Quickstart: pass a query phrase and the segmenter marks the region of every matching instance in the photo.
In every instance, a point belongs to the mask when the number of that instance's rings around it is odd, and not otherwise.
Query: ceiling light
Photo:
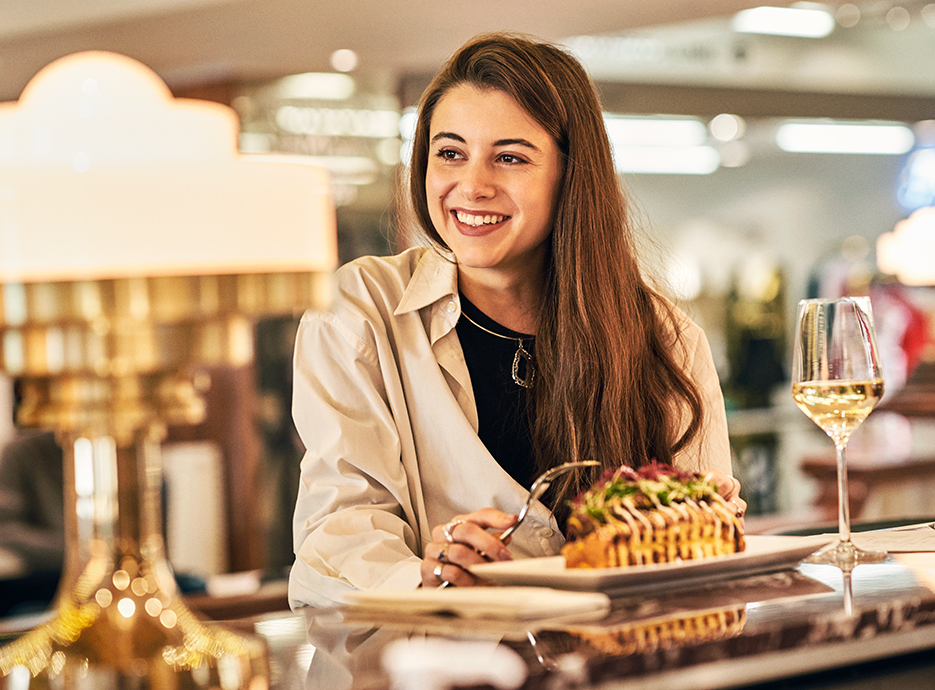
[[[783,150],[790,152],[814,153],[864,154],[899,155],[907,152],[914,146],[914,136],[910,128],[900,124],[858,123],[842,123],[832,122],[812,123],[790,122],[779,126],[776,135],[776,143]]]
[[[352,77],[344,74],[312,72],[287,76],[280,80],[277,86],[277,93],[280,99],[315,100],[345,100],[354,94],[356,85]]]
[[[822,9],[787,7],[772,7],[764,6],[741,11],[734,15],[731,26],[735,32],[814,38],[825,37],[831,33],[835,24],[834,16]]]
[[[628,117],[605,115],[605,124],[613,152],[616,170],[621,173],[662,174],[710,174],[719,167],[720,157],[716,150],[706,145],[707,129],[701,121],[692,118]]]
[[[911,22],[911,16],[908,10],[904,7],[898,6],[894,6],[885,14],[885,19],[889,27],[895,31],[901,31],[907,28]]]
[[[618,173],[651,174],[690,174],[703,175],[715,172],[720,165],[720,157],[718,152],[710,146],[670,147],[662,146],[623,146],[613,148],[615,167]]]
[[[742,137],[745,131],[746,126],[744,120],[740,117],[732,114],[722,113],[713,118],[710,122],[708,126],[712,136],[719,141],[728,142]]]
[[[858,6],[851,3],[845,3],[837,8],[835,15],[838,23],[845,28],[851,28],[857,25],[861,19],[861,12]]]
[[[922,17],[924,22],[929,26],[935,28],[935,3],[931,3],[924,6],[920,11]]]
[[[353,50],[347,49],[340,49],[335,51],[331,55],[331,64],[334,69],[339,72],[349,72],[354,70],[358,64],[358,56]]]
[[[689,118],[646,118],[605,115],[605,124],[608,136],[613,146],[696,146],[705,142],[707,135],[705,125],[698,120]]]

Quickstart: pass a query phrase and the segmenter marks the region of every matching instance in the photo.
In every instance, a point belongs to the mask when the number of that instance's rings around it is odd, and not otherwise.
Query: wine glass
[[[883,395],[884,386],[879,349],[876,342],[869,297],[849,297],[837,299],[812,299],[799,301],[793,358],[792,393],[797,406],[834,441],[837,457],[839,542],[811,557],[808,562],[829,564],[850,568],[859,563],[870,563],[884,560],[887,554],[882,551],[865,551],[857,548],[851,540],[845,449],[851,434],[866,418]]]

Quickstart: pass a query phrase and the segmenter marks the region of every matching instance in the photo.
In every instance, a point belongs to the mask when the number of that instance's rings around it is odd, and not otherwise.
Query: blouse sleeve
[[[291,606],[332,604],[353,588],[415,588],[420,580],[419,538],[412,524],[414,520],[406,475],[400,457],[399,435],[386,397],[382,368],[393,364],[380,362],[375,345],[330,313],[307,314],[300,323],[296,341],[293,415],[305,448],[294,520],[294,545],[297,557],[290,578]]]
[[[700,471],[718,469],[731,476],[731,453],[724,400],[713,358],[707,338],[703,330],[694,323],[690,323],[685,333],[688,359],[686,363],[689,375],[699,388],[702,394],[704,409],[704,422],[700,432],[688,447],[682,450],[676,460],[676,464],[685,468]]]

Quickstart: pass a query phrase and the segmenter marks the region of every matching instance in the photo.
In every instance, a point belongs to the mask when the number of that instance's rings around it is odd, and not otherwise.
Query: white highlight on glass
[[[841,122],[815,123],[790,122],[779,126],[776,135],[776,143],[782,149],[789,152],[896,155],[906,153],[913,147],[915,139],[911,129],[900,124],[839,123]]]
[[[811,38],[820,38],[829,35],[834,28],[835,20],[831,14],[823,9],[791,7],[775,7],[763,6],[738,12],[732,19],[732,27],[735,32]]]

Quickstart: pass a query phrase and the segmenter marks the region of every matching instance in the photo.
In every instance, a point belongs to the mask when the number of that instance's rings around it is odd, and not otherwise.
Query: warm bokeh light
[[[884,274],[893,275],[903,284],[916,286],[935,285],[935,207],[925,207],[916,211],[906,219],[897,223],[894,231],[881,235],[877,240],[877,261],[879,270]]]

